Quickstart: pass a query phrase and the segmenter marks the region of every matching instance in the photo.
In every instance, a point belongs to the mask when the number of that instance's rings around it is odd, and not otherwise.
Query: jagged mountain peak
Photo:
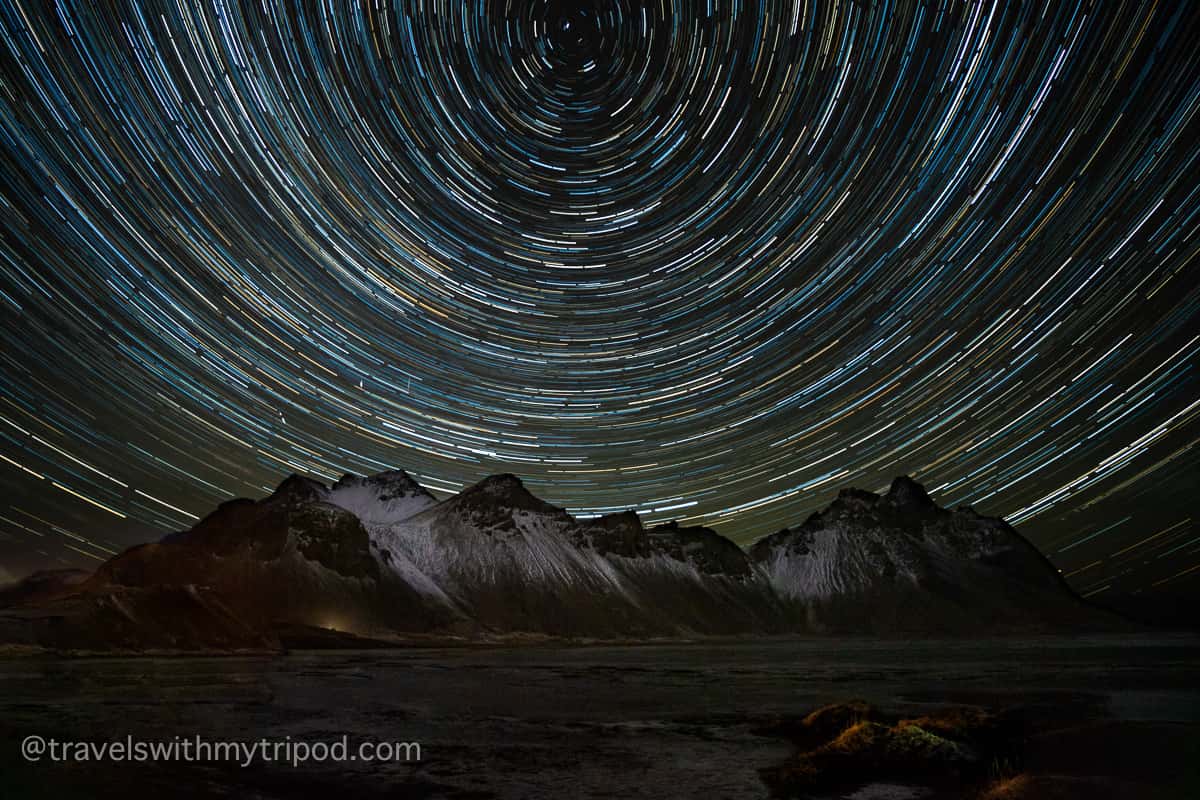
[[[905,527],[918,523],[928,517],[948,512],[934,502],[921,484],[907,476],[899,476],[893,479],[888,490],[882,495],[871,491],[849,487],[841,489],[835,499],[827,508],[813,513],[800,527],[792,530],[817,528],[839,519],[864,519],[887,520],[889,524]]]
[[[277,501],[298,502],[317,502],[323,500],[328,491],[328,487],[324,484],[313,479],[293,473],[286,478],[276,489],[268,499]]]
[[[575,539],[580,543],[586,542],[591,548],[602,554],[611,553],[626,556],[643,556],[650,553],[650,546],[640,517],[632,510],[608,514],[582,522]]]
[[[905,474],[894,478],[887,493],[883,498],[887,503],[898,509],[919,511],[933,509],[937,507],[922,485]]]
[[[427,493],[421,485],[405,471],[397,468],[388,470],[369,476],[362,476],[352,473],[345,474],[331,487],[335,491],[340,488],[364,485],[368,485],[390,490],[397,493],[401,492],[410,494]]]
[[[476,505],[486,503],[512,510],[518,510],[555,513],[565,513],[559,508],[548,503],[532,494],[519,477],[509,472],[490,476],[467,488],[449,502],[451,503]]]
[[[632,509],[603,515],[595,518],[590,521],[591,526],[611,529],[625,529],[642,530],[643,526],[639,515]]]
[[[521,478],[511,473],[501,473],[486,477],[467,490],[478,489],[494,493],[527,491]]]
[[[999,518],[985,517],[967,506],[951,512],[938,506],[916,480],[900,475],[883,495],[845,488],[828,508],[811,515],[801,526],[784,529],[755,543],[749,553],[777,592],[801,609],[813,628],[828,630],[969,630],[974,623],[986,629],[1012,629],[1088,621],[1090,613],[1063,582],[1055,569],[1036,549]]]
[[[879,501],[880,497],[877,493],[853,487],[848,487],[840,489],[836,499],[845,503],[852,504],[859,504],[873,506]]]
[[[325,498],[330,503],[353,513],[366,525],[389,525],[401,522],[436,504],[436,499],[403,469],[394,469],[364,477],[347,473],[335,483]]]
[[[708,528],[701,526],[681,526],[676,519],[647,530],[647,536],[655,549],[675,559],[693,564],[704,573],[747,578],[753,574],[752,563],[744,550],[728,539]]]
[[[893,479],[887,492],[883,494],[852,487],[841,488],[830,506],[813,512],[799,525],[787,527],[754,543],[750,548],[751,557],[761,559],[774,548],[781,547],[792,552],[807,553],[814,533],[837,528],[844,530],[872,530],[873,534],[886,539],[920,532],[938,520],[958,519],[959,527],[965,530],[980,526],[989,530],[1004,522],[981,516],[969,505],[952,512],[936,504],[920,483],[902,474]]]

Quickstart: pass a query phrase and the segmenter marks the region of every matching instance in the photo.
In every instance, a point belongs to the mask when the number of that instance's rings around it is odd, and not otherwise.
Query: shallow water
[[[666,797],[761,798],[767,794],[757,772],[788,757],[788,743],[754,734],[754,728],[780,714],[800,714],[824,703],[861,697],[893,712],[917,712],[937,704],[972,703],[995,707],[1034,702],[1075,718],[1200,723],[1200,640],[1189,636],[887,641],[872,639],[809,639],[658,645],[298,653],[278,658],[22,659],[0,660],[0,790],[0,797],[17,797],[52,785],[57,796],[267,797],[437,797],[460,798]],[[420,762],[287,764],[25,763],[17,754],[18,742],[30,733],[69,741],[154,740],[201,736],[206,740],[351,741],[420,742]],[[911,797],[902,786],[863,788],[855,797]]]

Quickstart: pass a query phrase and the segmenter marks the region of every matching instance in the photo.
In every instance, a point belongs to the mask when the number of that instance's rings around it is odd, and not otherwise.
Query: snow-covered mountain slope
[[[399,523],[436,504],[437,500],[426,490],[406,473],[400,470],[391,470],[374,476],[363,477],[347,474],[337,481],[324,496],[325,501],[351,512],[366,526],[379,526]]]
[[[941,510],[914,481],[899,477],[884,496],[847,488],[828,509],[755,544],[748,553],[710,529],[669,524],[647,529],[633,512],[581,520],[536,497],[513,475],[492,476],[440,502],[401,470],[370,477],[346,476],[331,486],[293,475],[265,500],[230,500],[191,529],[116,555],[85,582],[56,580],[0,595],[0,604],[17,607],[0,615],[0,640],[13,638],[12,630],[62,646],[73,639],[104,640],[86,630],[110,631],[113,642],[227,647],[263,640],[279,625],[321,626],[375,636],[412,632],[460,634],[526,632],[585,637],[620,637],[811,632],[987,634],[996,632],[1113,627],[1108,619],[1079,600],[1040,553],[1001,520],[983,517],[968,508]],[[180,616],[175,635],[160,605]]]
[[[1002,520],[980,516],[967,506],[951,512],[936,506],[920,485],[905,477],[895,479],[885,495],[852,489],[843,490],[833,504],[793,529],[786,529],[755,544],[750,552],[800,624],[819,631],[890,632],[950,632],[1038,630],[1094,622],[1100,615],[1079,600],[1041,553]]]
[[[635,514],[617,514],[594,520],[576,520],[563,510],[534,497],[514,475],[498,475],[483,481],[398,525],[371,528],[373,541],[388,567],[407,577],[419,572],[440,595],[449,597],[456,607],[490,630],[527,630],[566,635],[659,635],[736,630],[745,632],[766,629],[762,621],[719,599],[734,585],[768,603],[770,595],[739,548],[708,530],[707,534],[722,543],[726,561],[705,558],[714,546],[675,542],[677,529],[658,533],[645,531]],[[701,605],[676,602],[679,595],[711,599],[708,613],[698,613]]]
[[[292,475],[270,497],[260,501],[236,500],[223,504],[189,531],[173,534],[159,542],[133,547],[102,565],[86,586],[96,592],[113,586],[196,585],[215,591],[232,611],[249,626],[263,626],[281,622],[335,628],[369,634],[452,626],[462,620],[447,605],[432,602],[394,573],[384,569],[372,551],[367,531],[358,516],[333,502],[340,486],[349,490],[349,499],[361,501],[369,518],[387,518],[403,503],[422,503],[419,493],[390,491],[397,481],[377,481],[365,487],[375,490],[375,502],[366,502],[364,486],[346,478],[332,490],[317,482]]]

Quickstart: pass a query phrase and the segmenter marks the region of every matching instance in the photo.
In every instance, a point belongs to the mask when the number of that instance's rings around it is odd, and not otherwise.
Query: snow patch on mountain
[[[333,488],[327,496],[327,502],[334,504],[354,514],[366,525],[387,525],[402,522],[428,508],[437,501],[424,496],[404,496],[386,499],[381,499],[377,488],[364,484]]]
[[[435,498],[403,471],[395,470],[364,478],[353,475],[345,475],[324,494],[325,500],[355,514],[364,525],[390,525],[402,522],[438,503]]]
[[[438,506],[399,524],[388,526],[368,526],[376,547],[394,555],[391,569],[404,572],[415,570],[426,578],[430,587],[437,586],[460,598],[481,584],[503,583],[568,586],[605,583],[618,591],[624,588],[614,570],[596,552],[575,547],[567,533],[571,520],[534,511],[512,510],[504,517],[477,525],[469,516],[464,518],[455,507]]]

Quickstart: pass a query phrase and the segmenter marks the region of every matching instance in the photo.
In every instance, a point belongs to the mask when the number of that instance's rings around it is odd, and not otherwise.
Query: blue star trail
[[[291,471],[327,478],[402,466],[436,492],[452,492],[492,472],[519,472],[537,493],[584,516],[632,507],[652,521],[676,518],[711,526],[742,543],[801,521],[847,485],[879,490],[894,474],[911,473],[944,505],[974,504],[1021,527],[1085,595],[1195,587],[1199,571],[1200,424],[1200,181],[1200,19],[1188,3],[1087,3],[534,1],[87,3],[11,0],[0,7],[0,492],[0,561],[10,575],[55,564],[91,564],[126,546],[186,526],[231,496],[261,495]]]

